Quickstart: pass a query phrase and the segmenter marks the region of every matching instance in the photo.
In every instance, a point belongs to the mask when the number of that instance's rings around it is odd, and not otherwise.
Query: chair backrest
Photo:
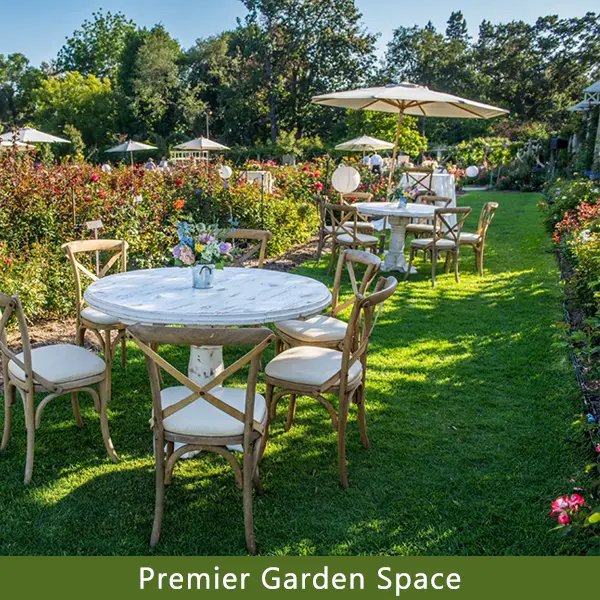
[[[271,232],[263,230],[243,229],[235,229],[227,234],[227,240],[244,240],[247,242],[239,255],[234,257],[233,266],[241,266],[249,259],[258,254],[258,268],[262,268],[264,262],[266,251],[267,242],[274,236]],[[236,246],[234,241],[234,247]]]
[[[357,228],[358,216],[358,212],[357,208],[351,205],[326,203],[325,208],[330,219],[333,235],[347,234],[351,236],[353,242],[360,243],[357,236],[358,226]]]
[[[432,168],[418,167],[404,167],[401,172],[405,174],[408,185],[424,190],[428,194],[435,195],[433,188],[433,175],[434,171]]]
[[[126,241],[113,239],[96,239],[91,240],[83,240],[68,242],[62,245],[61,249],[67,256],[71,265],[74,277],[76,289],[77,309],[81,311],[83,300],[83,292],[81,278],[81,273],[93,281],[103,278],[116,263],[120,261],[121,272],[126,272],[127,268],[127,252],[129,245]],[[95,273],[83,264],[77,259],[79,254],[89,255],[94,254],[96,258],[96,263],[97,269]],[[104,266],[101,266],[98,257],[101,252],[110,255]]]
[[[260,368],[261,354],[276,337],[269,328],[176,328],[161,326],[148,326],[136,325],[128,328],[129,335],[145,355],[151,386],[154,412],[153,425],[159,431],[164,431],[163,420],[178,412],[199,399],[203,399],[217,409],[244,423],[244,449],[255,431],[261,436],[265,433],[263,424],[254,420],[254,407],[257,375]],[[253,345],[252,349],[225,369],[207,384],[199,385],[174,367],[150,347],[155,344],[192,345],[217,345],[230,346]],[[243,412],[235,409],[209,392],[219,385],[250,363],[247,385],[245,408]],[[175,379],[179,384],[188,388],[190,394],[172,405],[163,409],[161,401],[161,386],[159,372],[161,368]]]
[[[453,199],[449,197],[438,196],[434,195],[425,194],[418,196],[416,202],[429,205],[442,207],[446,207],[450,205]]]
[[[340,193],[341,200],[344,205],[349,200],[355,200],[361,202],[371,202],[373,198],[373,194],[365,192],[350,192],[346,193]]]
[[[380,269],[382,262],[380,258],[372,253],[360,250],[346,249],[340,254],[335,275],[332,298],[332,306],[331,315],[335,317],[344,310],[355,303],[358,298],[364,296]],[[344,302],[340,302],[340,290],[344,267],[346,267],[350,280],[353,292],[352,296]],[[354,267],[358,264],[366,265],[366,269],[360,284],[358,284]]]
[[[12,296],[0,293],[0,354],[2,359],[4,386],[8,380],[8,362],[12,361],[25,372],[25,382],[27,390],[33,393],[35,385],[40,385],[51,391],[58,391],[58,387],[37,373],[32,370],[31,349],[28,328],[22,305],[17,295]],[[21,360],[9,349],[7,339],[7,326],[12,317],[16,318],[20,334],[23,356]]]
[[[398,285],[398,281],[394,277],[380,278],[371,294],[367,296],[359,296],[353,307],[342,349],[342,363],[340,371],[332,376],[327,382],[321,386],[322,392],[340,380],[340,394],[344,392],[348,382],[349,370],[356,361],[360,360],[365,363],[369,342],[379,315],[386,300],[393,295]]]
[[[433,226],[433,245],[442,238],[446,239],[450,239],[458,245],[458,242],[462,228],[467,217],[471,212],[471,207],[443,207],[441,208],[436,208]],[[456,216],[455,222],[452,225],[450,216]]]
[[[485,239],[489,226],[499,206],[499,204],[495,202],[486,202],[483,207],[480,215],[477,233],[481,238]]]

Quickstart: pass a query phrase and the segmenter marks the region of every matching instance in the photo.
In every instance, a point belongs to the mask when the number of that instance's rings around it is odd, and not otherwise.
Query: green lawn
[[[259,551],[264,554],[390,554],[411,555],[552,554],[577,552],[579,546],[550,532],[549,502],[568,490],[569,477],[581,475],[586,448],[570,441],[572,415],[581,409],[577,387],[565,349],[554,347],[552,324],[561,318],[561,297],[552,246],[538,219],[536,194],[470,193],[459,201],[474,208],[466,229],[474,230],[483,201],[494,200],[501,204],[490,230],[485,279],[475,275],[473,253],[467,250],[461,260],[462,283],[456,285],[452,275],[441,274],[433,291],[429,281],[429,264],[416,263],[420,273],[403,282],[379,319],[369,355],[367,402],[371,450],[362,449],[353,411],[350,418],[348,454],[351,489],[344,491],[338,485],[335,438],[326,411],[310,399],[299,399],[296,425],[287,435],[283,430],[285,403],[281,404],[262,471],[266,494],[255,501],[255,524]],[[147,554],[153,515],[154,483],[149,391],[145,363],[131,346],[127,368],[115,367],[110,418],[113,440],[123,462],[114,466],[105,456],[98,419],[83,395],[83,415],[88,427],[79,432],[73,423],[68,396],[48,407],[37,440],[34,482],[28,489],[22,483],[26,447],[22,411],[17,407],[10,447],[0,455],[0,554]],[[179,462],[174,483],[167,492],[166,511],[159,554],[245,554],[241,498],[228,464],[215,456]],[[186,353],[169,347],[167,357],[185,370]],[[324,271],[307,264],[299,272],[331,282]]]

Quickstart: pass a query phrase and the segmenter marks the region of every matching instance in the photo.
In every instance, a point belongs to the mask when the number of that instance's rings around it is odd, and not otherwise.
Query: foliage
[[[91,235],[83,226],[86,221],[101,219],[104,223],[101,236],[128,240],[131,246],[129,256],[131,268],[145,268],[164,264],[171,259],[170,251],[177,241],[176,223],[185,213],[198,222],[226,224],[233,218],[243,227],[267,229],[275,233],[267,248],[269,255],[277,254],[309,239],[318,227],[318,213],[311,196],[321,187],[319,164],[308,163],[293,167],[272,168],[276,184],[273,193],[263,193],[260,186],[247,183],[235,175],[226,186],[213,169],[185,164],[170,172],[134,170],[127,166],[114,167],[109,174],[89,164],[38,165],[33,156],[7,152],[0,154],[0,256],[3,267],[0,273],[0,288],[7,292],[22,292],[34,301],[25,303],[30,318],[64,315],[73,309],[73,280],[59,246],[66,241]]]
[[[494,138],[477,138],[470,140],[461,142],[454,147],[449,154],[450,159],[464,168],[473,165],[480,167],[496,167],[501,164],[509,162],[512,156],[510,140],[496,137]]]
[[[125,40],[128,35],[135,31],[135,24],[119,12],[114,14],[109,11],[105,15],[102,10],[92,13],[92,20],[85,20],[80,29],[75,31],[59,51],[56,62],[57,69],[61,72],[77,71],[84,75],[94,75],[101,78],[114,76],[118,70],[125,45]]]
[[[558,223],[569,213],[578,207],[581,203],[592,204],[600,197],[600,188],[598,183],[592,180],[583,178],[577,179],[572,179],[559,178],[545,186],[544,201],[541,208],[543,212],[545,222],[548,230],[552,232]],[[568,225],[565,222],[561,227]]]
[[[45,79],[37,90],[35,98],[37,105],[36,121],[42,130],[61,132],[68,123],[78,129],[86,145],[92,147],[107,142],[107,134],[114,126],[117,106],[111,83],[108,79],[100,79],[94,75],[83,76],[80,72],[71,72]]]

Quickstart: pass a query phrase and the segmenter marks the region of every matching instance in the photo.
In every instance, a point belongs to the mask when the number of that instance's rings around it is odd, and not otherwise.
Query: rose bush
[[[102,219],[101,237],[125,239],[130,244],[129,267],[133,269],[163,265],[172,260],[170,251],[177,241],[176,223],[189,216],[196,222],[226,224],[232,218],[245,228],[265,228],[274,234],[268,245],[268,255],[273,256],[309,239],[318,229],[318,211],[312,195],[322,189],[324,178],[320,163],[307,163],[286,167],[264,166],[272,171],[275,183],[272,193],[263,192],[260,185],[248,183],[235,172],[228,182],[223,182],[213,166],[185,163],[168,172],[133,169],[124,165],[106,172],[91,164],[44,165],[35,162],[35,158],[27,153],[0,152],[0,291],[22,294],[28,318],[64,316],[74,310],[74,289],[70,269],[59,247],[66,241],[89,238],[93,234],[84,227],[88,220]]]

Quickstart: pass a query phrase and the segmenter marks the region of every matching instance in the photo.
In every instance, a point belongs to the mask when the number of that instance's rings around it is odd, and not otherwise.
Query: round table
[[[319,313],[331,303],[332,296],[328,288],[320,282],[307,277],[275,271],[259,269],[229,268],[216,271],[214,288],[208,289],[196,289],[192,287],[192,270],[187,268],[174,267],[133,271],[111,275],[94,282],[85,290],[84,299],[92,307],[118,319],[126,324],[192,325],[199,326],[242,326],[261,325],[283,320],[309,317]],[[222,348],[218,346],[193,347],[190,354],[189,377],[203,386],[223,370]]]
[[[389,248],[385,256],[384,262],[381,268],[382,271],[394,271],[407,272],[407,259],[405,253],[405,247],[406,227],[413,218],[420,218],[433,219],[436,206],[413,203],[408,203],[404,208],[400,208],[398,202],[373,202],[369,203],[354,203],[361,215],[387,217],[391,230]],[[413,268],[413,273],[417,270]]]

